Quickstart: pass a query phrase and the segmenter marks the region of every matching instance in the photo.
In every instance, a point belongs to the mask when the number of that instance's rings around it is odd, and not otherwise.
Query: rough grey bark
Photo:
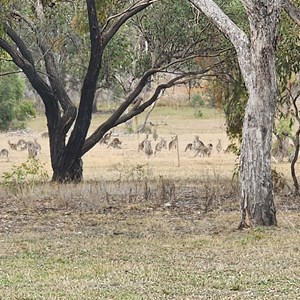
[[[277,92],[275,66],[275,50],[281,4],[280,0],[270,2],[249,0],[242,1],[248,16],[251,32],[249,37],[239,28],[229,18],[212,0],[188,0],[214,22],[233,44],[236,50],[241,71],[249,94],[243,126],[243,139],[240,160],[241,202],[241,221],[240,228],[247,226],[265,226],[276,225],[276,208],[275,210],[271,170],[271,151],[272,133],[276,102]]]

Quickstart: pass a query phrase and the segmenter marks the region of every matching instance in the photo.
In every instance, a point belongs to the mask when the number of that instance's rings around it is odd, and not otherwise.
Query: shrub
[[[200,94],[196,93],[191,96],[191,105],[193,108],[197,108],[204,107],[205,105],[205,103]]]
[[[31,118],[35,118],[36,116],[36,110],[34,107],[32,102],[28,100],[21,101],[17,108],[16,111],[15,115],[17,120],[20,121],[25,121]]]
[[[31,158],[17,167],[15,164],[10,172],[4,172],[2,176],[3,180],[3,186],[15,195],[27,188],[31,189],[37,184],[47,182],[49,177],[47,173],[44,168],[44,164],[38,159]]]
[[[24,128],[28,119],[36,116],[36,111],[33,105],[30,101],[21,101],[24,93],[24,82],[22,78],[16,73],[11,74],[0,78],[0,130],[6,130],[10,128],[17,129]],[[5,68],[5,71],[12,71],[7,68]]]
[[[203,116],[203,112],[202,112],[201,108],[205,106],[205,102],[204,101],[200,95],[201,94],[195,93],[197,94],[193,94],[191,98],[191,105],[194,109],[194,116],[198,118],[202,117]]]

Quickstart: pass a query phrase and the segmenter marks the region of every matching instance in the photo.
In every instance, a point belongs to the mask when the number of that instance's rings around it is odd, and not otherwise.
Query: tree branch
[[[104,44],[107,44],[123,24],[129,19],[152,4],[158,0],[141,0],[143,1],[139,1],[133,5],[128,9],[122,13],[113,17],[109,19],[108,20],[104,27],[104,30],[102,30],[104,38]],[[113,18],[117,18],[116,19],[113,25],[108,29],[106,29],[108,25],[109,21]]]
[[[4,23],[4,28],[9,37],[14,41],[23,57],[33,66],[34,66],[34,61],[32,56],[30,52],[27,48],[25,44],[22,40],[10,26],[6,23]]]
[[[153,68],[148,70],[143,76],[133,91],[128,95],[126,99],[112,115],[100,126],[92,133],[90,137],[86,139],[84,146],[82,150],[82,155],[89,151],[101,138],[108,130],[122,123],[123,123],[142,112],[156,101],[162,91],[175,85],[184,84],[192,78],[199,77],[204,77],[208,72],[218,65],[222,64],[225,60],[220,61],[199,71],[192,72],[188,72],[181,74],[170,80],[166,83],[158,85],[152,97],[144,103],[140,105],[135,105],[132,110],[127,113],[126,115],[122,115],[133,102],[139,95],[149,80],[151,76],[157,73],[162,72],[169,67],[174,65],[174,64],[183,62],[185,60],[182,58],[174,61],[163,67],[159,68]],[[186,60],[190,59],[194,57],[194,55],[184,59]]]
[[[288,0],[284,0],[282,6],[283,4],[283,7],[286,12],[295,23],[299,26],[300,26],[300,11],[292,2]]]
[[[32,21],[18,11],[14,10],[12,14],[23,20],[35,33],[37,38],[38,43],[43,55],[44,60],[48,78],[54,94],[56,95],[59,102],[63,109],[64,113],[61,120],[63,125],[63,133],[67,133],[73,123],[75,119],[77,110],[75,106],[71,101],[69,97],[61,83],[62,81],[59,76],[56,66],[54,57],[51,51],[52,46],[50,47],[40,35],[37,30]],[[26,46],[13,30],[13,29],[9,27],[9,35],[17,45],[23,55],[29,56],[32,61],[31,63],[34,67],[34,62],[32,57],[30,51],[28,51]],[[39,11],[37,15],[40,19],[44,17],[43,12]]]

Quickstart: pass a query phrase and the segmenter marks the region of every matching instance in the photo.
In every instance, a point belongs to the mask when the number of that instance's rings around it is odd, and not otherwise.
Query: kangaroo
[[[177,135],[171,138],[173,139],[170,141],[168,146],[169,150],[169,151],[174,149],[175,151],[177,148],[177,143],[178,137]]]
[[[34,140],[34,147],[36,151],[36,152],[40,154],[41,152],[41,145],[38,143],[36,137]]]
[[[205,156],[210,157],[211,153],[211,149],[209,147],[205,146],[201,146],[198,150],[195,155],[195,158],[198,154],[201,158],[201,156],[203,157]]]
[[[107,133],[100,139],[99,144],[102,145],[100,144],[105,144],[107,145],[111,137],[112,133],[112,131],[110,131]]]
[[[157,130],[158,129],[154,128],[152,135],[153,140],[156,141],[158,139],[158,135]]]
[[[17,148],[22,151],[26,149],[27,148],[27,144],[25,140],[24,139],[20,139],[17,144]]]
[[[31,141],[29,141],[25,144],[27,145],[27,149],[34,149],[35,147],[35,143]]]
[[[139,143],[138,147],[138,151],[143,151],[144,149],[146,139],[147,141],[148,139],[149,134],[147,134],[145,139],[140,143]]]
[[[193,142],[193,149],[197,152],[200,148],[200,147],[204,146],[204,144],[199,138],[199,136],[195,136],[195,138]]]
[[[114,138],[110,143],[107,148],[111,147],[119,149],[121,149],[122,140],[121,142],[118,138]]]
[[[193,143],[188,143],[186,146],[184,151],[186,152],[188,150],[192,150],[193,148]]]
[[[144,151],[146,155],[148,158],[149,159],[153,153],[152,147],[151,145],[151,141],[149,141],[148,139],[144,141]]]
[[[224,153],[227,153],[234,152],[235,148],[235,145],[233,144],[229,144],[226,149],[225,151],[224,149]]]
[[[213,149],[213,145],[211,143],[209,144],[207,145],[209,146],[202,145],[204,146],[202,146],[197,150],[195,156],[193,157],[196,157],[198,155],[203,157],[205,156],[210,157],[212,149]]]
[[[157,143],[155,147],[155,151],[154,154],[156,154],[156,153],[161,151],[163,148],[166,149],[167,149],[167,144],[165,139],[163,138],[161,138],[161,141]]]
[[[29,147],[28,150],[28,157],[31,158],[35,158],[37,155],[37,151],[35,147]]]
[[[218,143],[216,147],[216,149],[218,152],[219,153],[222,149],[221,139],[218,139]]]
[[[3,148],[0,152],[0,157],[6,157],[7,161],[9,161],[8,154],[9,156],[9,151],[8,150],[4,148],[4,150]]]
[[[13,143],[10,143],[10,140],[8,140],[8,144],[9,144],[11,150],[17,150],[17,144]]]
[[[41,135],[42,138],[49,138],[49,133],[47,132],[43,132]]]

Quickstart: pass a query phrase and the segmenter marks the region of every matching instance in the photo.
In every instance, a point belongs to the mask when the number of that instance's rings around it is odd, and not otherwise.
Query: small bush
[[[32,102],[28,100],[23,100],[25,101],[20,102],[16,110],[16,119],[23,122],[31,118],[35,118],[36,116],[36,110],[34,107]]]
[[[201,109],[195,109],[194,112],[194,116],[197,118],[201,118],[203,115],[203,111],[202,113]]]
[[[12,120],[9,126],[10,130],[19,130],[24,129],[26,128],[26,124],[25,121],[20,121],[16,119],[15,119],[13,120]]]
[[[194,116],[198,118],[201,118],[203,116],[203,112],[202,112],[201,108],[205,106],[205,102],[204,101],[201,97],[200,94],[196,93],[197,94],[193,94],[191,98],[191,105],[194,109]]]
[[[197,109],[198,108],[203,107],[205,106],[205,102],[204,101],[200,95],[201,94],[196,93],[191,96],[191,105],[192,107]]]
[[[43,183],[48,181],[49,176],[45,170],[42,162],[37,159],[32,158],[18,166],[14,165],[10,172],[4,172],[2,176],[3,182],[4,187],[15,195],[27,188],[32,189],[36,184]]]

